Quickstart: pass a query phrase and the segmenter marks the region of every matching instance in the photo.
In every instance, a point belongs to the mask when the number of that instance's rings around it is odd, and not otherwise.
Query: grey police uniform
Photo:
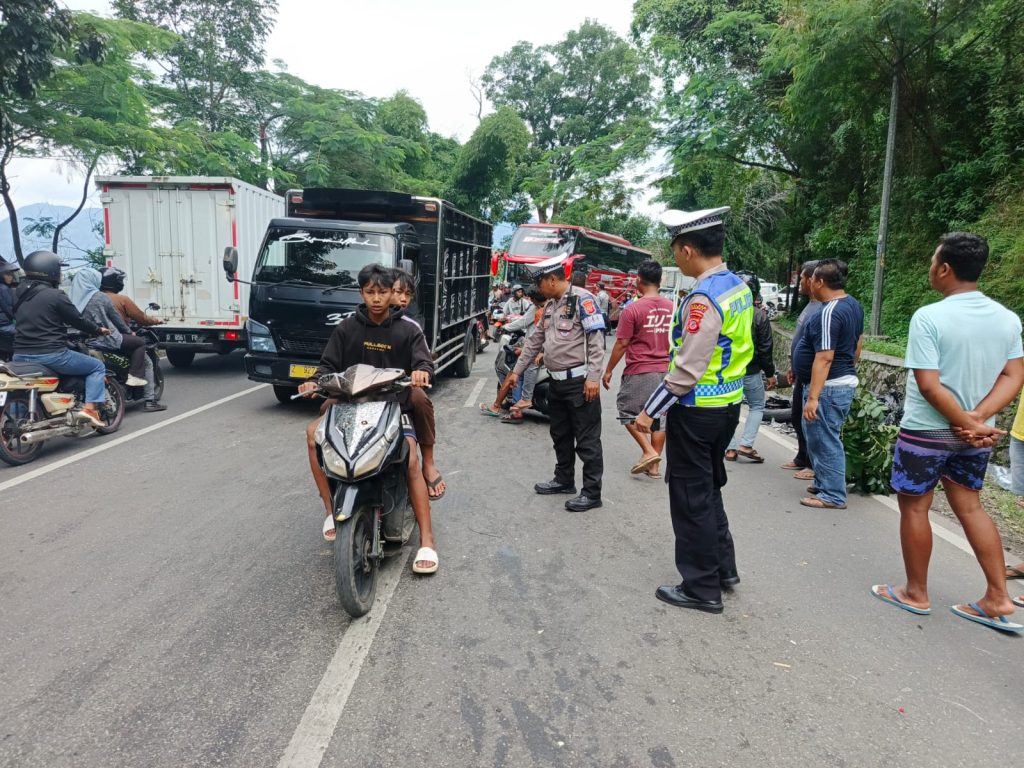
[[[584,381],[600,382],[605,349],[603,336],[604,320],[593,295],[580,287],[570,287],[560,299],[551,299],[545,304],[538,328],[526,341],[513,372],[520,376],[540,352],[544,352],[544,363],[552,378],[549,390],[550,431],[556,456],[555,481],[566,486],[575,486],[575,461],[574,454],[578,453],[583,464],[583,495],[595,500],[601,497],[603,462],[601,439],[601,408],[599,396],[588,402],[584,399]]]

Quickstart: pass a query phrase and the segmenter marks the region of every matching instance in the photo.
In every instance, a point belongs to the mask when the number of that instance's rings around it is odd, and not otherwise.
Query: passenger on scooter
[[[98,324],[111,328],[110,336],[88,342],[89,347],[101,351],[121,352],[129,358],[130,365],[126,384],[131,387],[143,387],[145,401],[144,410],[148,412],[163,412],[168,408],[155,400],[155,376],[152,364],[147,355],[145,340],[133,334],[107,294],[101,291],[101,274],[94,269],[86,267],[77,272],[72,283],[71,298],[77,309],[88,319]]]
[[[512,289],[513,293],[512,298],[508,299],[503,306],[502,310],[506,318],[513,316],[521,316],[526,314],[532,309],[530,300],[526,298],[523,287],[517,283]]]
[[[413,388],[428,387],[434,372],[434,364],[422,330],[397,307],[391,307],[394,278],[391,270],[377,264],[371,264],[359,270],[358,283],[363,302],[356,311],[337,325],[325,349],[315,376],[298,388],[300,393],[310,397],[317,388],[315,377],[338,372],[360,363],[382,368],[402,368],[409,374]],[[409,447],[408,486],[410,499],[420,531],[420,547],[415,556],[412,570],[417,573],[435,573],[439,562],[434,546],[428,490],[419,461],[414,430],[410,428],[406,436]],[[325,508],[324,538],[331,542],[335,536],[333,506],[328,482],[317,459],[315,432],[323,416],[312,422],[307,429],[307,443],[311,470]],[[408,414],[412,411],[408,396],[398,395],[403,412]]]
[[[436,466],[434,456],[434,447],[436,443],[436,429],[433,403],[423,388],[416,388],[409,391],[410,404],[412,408],[412,418],[422,457],[423,476],[426,483],[431,501],[438,501],[445,495],[446,487],[443,477]],[[415,295],[415,284],[412,276],[403,269],[394,269],[393,297],[392,302],[403,310],[407,310]]]
[[[479,410],[486,415],[501,417],[502,423],[513,423],[517,424],[522,422],[522,410],[532,407],[532,398],[539,370],[543,360],[543,353],[539,353],[520,381],[516,386],[508,377],[502,383],[492,404],[480,403]],[[530,291],[529,297],[533,306],[533,311],[528,311],[521,317],[505,326],[503,330],[510,333],[525,331],[523,340],[528,339],[536,328],[540,318],[542,307],[547,299],[535,288]],[[513,396],[517,399],[509,414],[505,415],[503,411],[503,405],[514,385],[515,389]]]
[[[163,319],[146,314],[142,309],[138,307],[132,299],[122,294],[125,283],[125,271],[109,266],[102,271],[101,286],[101,291],[108,296],[125,322],[133,322],[140,326],[147,327],[164,324]]]
[[[105,404],[105,368],[102,362],[90,356],[68,349],[67,325],[72,326],[90,335],[109,335],[112,331],[83,317],[65,293],[59,289],[61,265],[58,255],[48,251],[35,251],[26,258],[24,264],[25,279],[17,289],[14,309],[16,328],[13,358],[15,362],[31,362],[45,366],[59,374],[85,377],[85,406],[76,414],[79,419],[99,428],[106,427],[98,408]]]

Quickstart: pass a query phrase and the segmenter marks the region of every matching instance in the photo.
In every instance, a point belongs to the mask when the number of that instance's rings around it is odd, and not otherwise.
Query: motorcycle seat
[[[12,362],[0,363],[0,371],[21,377],[30,377],[57,376],[58,374],[47,367],[38,363],[32,362]]]

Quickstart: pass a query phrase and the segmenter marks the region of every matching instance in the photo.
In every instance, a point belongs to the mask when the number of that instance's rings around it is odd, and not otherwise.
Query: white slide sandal
[[[433,574],[438,570],[439,564],[438,555],[434,549],[427,547],[420,547],[417,551],[413,561],[412,569],[414,573],[421,574]],[[425,561],[432,564],[424,568],[417,564],[421,561]]]

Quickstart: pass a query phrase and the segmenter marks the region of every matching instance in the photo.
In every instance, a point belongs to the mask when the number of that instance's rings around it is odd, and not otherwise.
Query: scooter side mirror
[[[223,266],[228,282],[233,282],[237,271],[239,258],[237,248],[229,246],[225,249],[223,259]]]
[[[156,303],[152,302],[151,302],[147,305],[147,309],[151,311],[157,311],[161,309],[160,305]]]

